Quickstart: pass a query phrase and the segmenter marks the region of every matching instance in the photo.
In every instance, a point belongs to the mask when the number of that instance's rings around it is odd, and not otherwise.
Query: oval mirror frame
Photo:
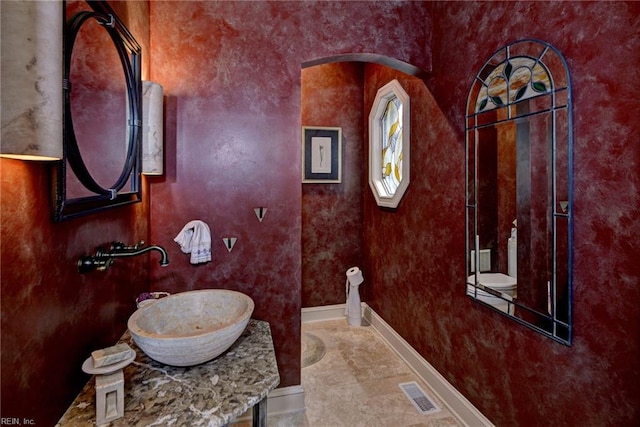
[[[54,169],[55,195],[53,220],[58,222],[119,206],[140,202],[142,198],[141,187],[141,129],[142,107],[141,47],[107,2],[99,1],[86,1],[92,10],[81,11],[72,16],[65,26],[64,79],[63,83],[65,111],[64,124],[64,156]],[[114,176],[110,188],[105,188],[98,184],[89,171],[81,155],[73,124],[71,97],[73,83],[70,79],[73,48],[82,25],[91,20],[95,20],[108,34],[113,44],[104,49],[115,49],[119,56],[126,84],[127,100],[127,121],[122,125],[127,127],[127,141],[112,141],[107,138],[101,142],[112,146],[114,150],[126,150],[126,157],[119,176]],[[90,195],[81,197],[68,197],[67,174],[71,172]]]
[[[466,213],[466,295],[472,299],[563,344],[570,345],[572,338],[572,288],[573,136],[570,74],[565,60],[558,50],[548,43],[533,38],[514,42],[496,51],[476,75],[469,94],[466,113]]]

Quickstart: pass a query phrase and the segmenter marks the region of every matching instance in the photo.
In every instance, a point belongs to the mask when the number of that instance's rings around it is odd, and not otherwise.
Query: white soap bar
[[[111,365],[122,361],[128,358],[131,354],[131,349],[126,343],[122,343],[107,348],[94,351],[91,354],[93,362],[95,368]]]

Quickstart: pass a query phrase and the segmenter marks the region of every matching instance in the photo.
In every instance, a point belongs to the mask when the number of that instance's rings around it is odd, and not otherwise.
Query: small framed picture
[[[342,141],[342,131],[340,127],[302,127],[302,183],[341,183],[342,155],[341,143]]]

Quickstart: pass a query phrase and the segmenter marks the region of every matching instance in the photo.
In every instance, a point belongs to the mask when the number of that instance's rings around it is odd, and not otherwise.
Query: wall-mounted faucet
[[[137,256],[152,251],[158,251],[161,255],[160,265],[164,267],[169,264],[169,260],[166,250],[160,246],[154,245],[143,247],[144,242],[142,241],[137,244],[130,246],[125,245],[120,242],[112,242],[108,251],[101,247],[97,247],[95,255],[91,256],[81,256],[77,264],[79,273],[83,273],[95,270],[105,271],[113,262],[115,258],[121,258]]]

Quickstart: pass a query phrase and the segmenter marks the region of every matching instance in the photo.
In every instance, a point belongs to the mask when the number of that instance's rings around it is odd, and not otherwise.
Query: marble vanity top
[[[218,426],[225,425],[251,408],[267,396],[268,392],[275,388],[280,381],[269,323],[252,319],[243,333],[227,352],[212,361],[192,367],[172,367],[153,361],[136,346],[128,331],[123,336],[120,341],[128,344],[137,354],[135,361],[124,369],[124,417],[107,424],[114,427],[125,426]],[[84,427],[95,424],[95,377],[91,378],[55,427]]]

